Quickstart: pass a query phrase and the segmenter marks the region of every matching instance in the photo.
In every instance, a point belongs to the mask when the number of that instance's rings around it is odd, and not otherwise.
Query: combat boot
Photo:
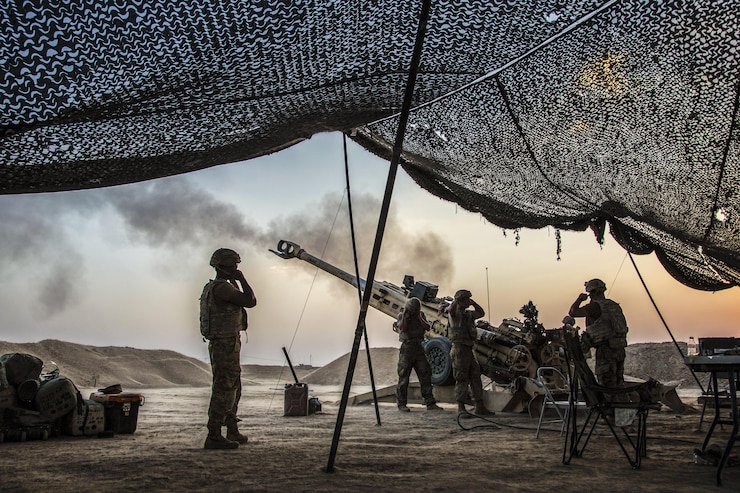
[[[481,416],[484,415],[492,415],[496,414],[494,412],[487,409],[484,404],[482,400],[478,400],[475,404],[474,414]]]
[[[248,437],[240,433],[236,425],[231,426],[227,425],[227,430],[226,439],[230,441],[234,442],[238,444],[244,444],[248,443]]]
[[[207,437],[204,445],[204,449],[235,449],[239,447],[239,443],[236,441],[232,441],[222,436],[220,430],[218,431],[210,431]]]
[[[464,402],[460,401],[457,401],[458,411],[458,413],[467,413]]]
[[[442,408],[435,403],[431,403],[426,405],[426,407],[428,411],[440,411],[444,409]]]

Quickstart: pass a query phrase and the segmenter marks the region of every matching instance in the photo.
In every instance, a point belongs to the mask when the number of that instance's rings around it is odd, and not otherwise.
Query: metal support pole
[[[354,260],[355,274],[356,278],[360,280],[359,265],[358,267],[356,240],[354,229],[353,215],[352,210],[351,189],[350,185],[347,150],[347,137],[343,133],[343,144],[345,167],[345,172],[347,193],[349,218]],[[364,337],[373,399],[376,415],[376,425],[381,426],[381,420],[372,364],[370,350],[369,342],[366,328],[363,333]],[[358,300],[361,307],[362,302],[362,292],[359,282],[357,284]]]
[[[366,286],[371,287],[373,283],[389,209],[391,197],[403,146],[403,140],[410,111],[416,78],[418,71],[427,21],[429,16],[431,0],[424,0],[422,4],[414,49],[406,87],[402,109],[399,120],[387,181],[366,281]],[[372,290],[367,287],[364,292],[348,367],[331,447],[329,459],[324,472],[334,472],[334,464],[350,389],[359,350],[360,341],[366,329],[366,317]]]

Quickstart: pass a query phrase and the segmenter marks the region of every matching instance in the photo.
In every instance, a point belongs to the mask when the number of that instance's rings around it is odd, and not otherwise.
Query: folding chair
[[[642,458],[646,457],[647,421],[649,410],[659,410],[660,406],[653,394],[657,384],[654,380],[635,384],[628,384],[615,388],[602,386],[598,383],[583,354],[578,337],[574,334],[566,334],[564,338],[567,357],[572,365],[574,376],[571,387],[572,403],[579,402],[577,398],[580,391],[588,408],[588,414],[582,426],[578,429],[575,410],[572,404],[570,410],[563,454],[563,463],[569,464],[573,457],[582,455],[593,433],[596,424],[601,421],[607,426],[633,469],[640,469]],[[624,414],[633,415],[629,422],[620,422]],[[631,434],[630,427],[636,419],[636,431]],[[617,428],[621,429],[623,438],[617,432]]]
[[[546,409],[554,409],[560,419],[552,422],[561,422],[561,436],[564,433],[571,409],[573,407],[576,409],[587,407],[584,402],[577,402],[572,407],[571,399],[572,395],[570,389],[570,384],[569,380],[559,369],[552,367],[538,367],[536,374],[536,380],[543,390],[543,401],[540,409],[540,413],[535,438],[538,438]]]

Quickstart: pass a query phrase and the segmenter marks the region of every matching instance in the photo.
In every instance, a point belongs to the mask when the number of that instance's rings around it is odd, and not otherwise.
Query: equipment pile
[[[75,384],[69,379],[59,375],[59,370],[53,362],[46,366],[37,356],[23,353],[11,353],[0,356],[0,442],[9,441],[44,440],[57,435],[110,437],[117,433],[134,433],[138,417],[138,407],[144,403],[141,394],[123,393],[120,385],[114,385],[91,394],[90,399],[84,399]]]

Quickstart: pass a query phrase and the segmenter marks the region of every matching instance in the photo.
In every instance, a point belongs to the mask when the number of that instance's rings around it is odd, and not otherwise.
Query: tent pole
[[[342,134],[343,138],[343,145],[345,168],[346,187],[347,191],[349,220],[352,243],[355,272],[356,279],[360,279],[357,251],[352,209],[351,191],[349,175],[347,147],[347,138],[345,134]],[[369,342],[366,327],[363,332],[367,357],[370,381],[375,409],[377,426],[381,426],[381,420],[371,358]],[[362,303],[362,291],[358,282],[357,284],[358,299],[360,307]]]
[[[346,376],[328,462],[324,470],[326,472],[334,472],[334,464],[351,385],[359,349],[360,341],[366,329],[365,322],[373,285],[391,198],[401,154],[408,116],[410,112],[415,83],[418,72],[426,26],[429,16],[431,0],[423,0],[420,13],[414,49],[412,57],[400,116],[383,200],[380,213],[373,249],[366,279],[366,287],[364,291]]]
[[[677,342],[652,296],[637,266],[631,253],[627,250],[628,255],[639,278],[650,300],[663,324],[670,336],[676,348],[683,359],[684,355],[680,347]],[[705,393],[705,390],[702,384],[691,367],[689,367],[693,377],[703,393]]]

